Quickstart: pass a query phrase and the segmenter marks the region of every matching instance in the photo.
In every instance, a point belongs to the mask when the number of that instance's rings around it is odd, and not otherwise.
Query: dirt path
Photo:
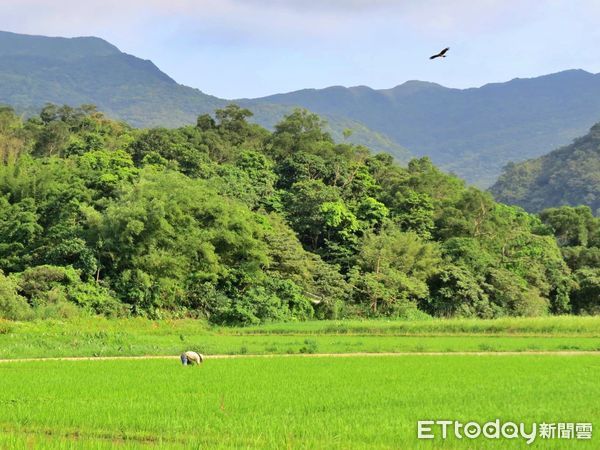
[[[517,352],[513,351],[499,352],[482,351],[472,352],[460,351],[462,352],[392,352],[370,353],[361,352],[349,353],[325,353],[303,354],[261,354],[255,355],[251,354],[235,355],[224,354],[204,355],[206,360],[215,359],[259,358],[298,357],[307,357],[311,358],[328,357],[336,357],[340,358],[355,357],[391,357],[414,356],[508,356],[531,355],[564,356],[572,356],[589,355],[600,356],[600,351],[527,351]],[[0,363],[46,361],[80,361],[131,360],[166,359],[179,360],[179,355],[143,355],[141,356],[115,356],[83,357],[63,357],[29,358],[0,359]]]

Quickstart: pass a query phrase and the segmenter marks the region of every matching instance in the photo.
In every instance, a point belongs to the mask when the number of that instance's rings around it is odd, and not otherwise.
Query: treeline
[[[272,133],[247,121],[252,113],[235,105],[198,117],[197,124],[175,129],[135,129],[106,118],[92,106],[73,107],[48,105],[37,116],[24,120],[7,107],[0,112],[0,317],[19,320],[40,317],[66,317],[79,314],[140,315],[151,317],[203,317],[217,323],[249,324],[266,321],[367,316],[419,317],[423,315],[481,317],[597,312],[600,302],[600,273],[589,246],[599,241],[595,219],[585,215],[585,226],[574,220],[561,221],[561,211],[539,217],[493,201],[491,196],[437,170],[426,157],[401,168],[387,154],[371,154],[367,148],[332,141],[318,116],[299,109],[282,120]],[[579,240],[565,240],[565,263],[553,231],[563,244],[563,235],[577,235]]]

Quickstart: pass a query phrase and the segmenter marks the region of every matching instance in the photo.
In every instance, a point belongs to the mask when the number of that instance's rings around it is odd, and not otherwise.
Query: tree
[[[339,193],[335,188],[325,185],[321,180],[310,180],[295,183],[285,195],[284,199],[285,209],[292,228],[298,233],[300,241],[304,243],[311,251],[317,251],[323,244],[324,235],[326,231],[324,227],[325,223],[322,209],[323,205],[340,201]]]
[[[36,241],[42,233],[43,229],[38,223],[38,217],[34,201],[29,198],[15,204],[11,205],[6,197],[0,197],[0,270],[11,272],[23,270],[31,262],[31,250]]]
[[[414,232],[404,233],[391,224],[383,228],[379,234],[372,232],[367,233],[363,239],[362,245],[357,258],[357,265],[351,276],[357,302],[367,304],[372,313],[378,313],[381,308],[385,314],[393,311],[395,307],[407,302],[415,302],[428,296],[429,292],[427,284],[427,279],[437,272],[441,261],[439,249],[436,244],[422,241]]]
[[[390,211],[383,203],[372,197],[366,197],[358,204],[357,211],[357,218],[364,223],[360,228],[367,229],[371,229],[375,228],[378,229],[390,215]]]
[[[323,150],[329,151],[333,146],[333,141],[330,135],[323,131],[324,122],[319,116],[302,109],[296,109],[275,126],[275,131],[269,140],[269,144],[276,158],[277,159],[301,152],[316,154],[322,153]]]
[[[205,166],[210,162],[207,154],[199,150],[182,132],[164,129],[152,129],[142,134],[130,144],[128,150],[132,157],[134,162],[138,167],[153,160],[156,160],[157,156],[163,158],[167,161],[175,163],[177,168],[183,173],[189,176],[196,177],[202,175],[206,171]]]
[[[577,285],[572,294],[573,311],[580,314],[600,314],[600,269],[596,268],[584,268],[575,272],[575,278]]]
[[[470,270],[463,266],[451,264],[446,266],[432,277],[429,283],[431,296],[421,301],[422,308],[433,315],[444,317],[471,317],[492,318],[503,314],[502,309],[490,303],[488,295],[482,287],[483,282],[474,275]]]
[[[598,225],[592,214],[591,208],[585,206],[577,207],[564,206],[560,208],[552,208],[544,210],[540,214],[540,218],[544,224],[550,227],[559,244],[561,247],[576,246],[587,246],[589,241],[590,235],[597,233]]]
[[[18,157],[24,153],[27,149],[28,142],[21,118],[16,115],[13,109],[9,107],[0,106],[0,163],[5,164],[14,163]]]
[[[197,119],[196,124],[173,129],[160,128],[137,130],[105,117],[92,106],[75,107],[48,105],[37,115],[24,121],[8,108],[0,108],[0,271],[0,290],[8,300],[0,305],[0,314],[12,317],[67,317],[80,314],[139,315],[154,317],[201,317],[217,323],[255,324],[267,321],[381,315],[412,317],[421,315],[483,317],[597,312],[594,272],[600,265],[600,222],[588,208],[556,208],[535,216],[517,207],[496,203],[490,195],[438,170],[427,157],[414,160],[402,168],[387,154],[372,155],[366,147],[334,142],[317,115],[297,109],[282,120],[272,133],[248,121],[252,113],[233,104]]]
[[[197,126],[201,131],[207,131],[216,129],[216,123],[212,116],[208,114],[204,114],[199,116],[198,115],[196,127]]]
[[[253,116],[252,112],[246,108],[242,108],[235,104],[229,104],[224,108],[215,110],[215,114],[218,121],[218,129],[225,138],[227,140],[235,145],[238,145],[242,143],[251,135],[252,131],[247,119]]]
[[[434,208],[433,203],[428,194],[420,194],[414,191],[410,190],[407,192],[397,192],[397,201],[393,210],[396,220],[404,231],[413,231],[425,239],[431,238],[434,227]]]

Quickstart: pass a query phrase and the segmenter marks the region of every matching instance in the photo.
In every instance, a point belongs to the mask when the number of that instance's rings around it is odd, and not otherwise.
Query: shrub
[[[304,342],[305,345],[299,349],[300,354],[301,353],[308,354],[313,354],[317,352],[318,350],[318,345],[317,341],[309,339],[306,339]]]
[[[38,315],[45,317],[54,317],[61,318],[70,317],[78,314],[77,307],[89,313],[100,314],[111,317],[125,316],[128,312],[127,306],[118,301],[111,291],[94,282],[83,282],[78,271],[70,266],[65,267],[45,265],[29,268],[17,276],[18,284],[18,291],[38,310]]]
[[[431,297],[421,302],[422,307],[433,315],[443,317],[474,317],[491,318],[499,313],[491,306],[487,295],[480,286],[481,280],[476,279],[470,271],[461,265],[449,265],[429,279]]]
[[[33,314],[29,305],[26,299],[17,293],[17,284],[15,280],[6,276],[0,271],[0,318],[11,320],[26,320],[32,318]]]
[[[252,325],[273,321],[304,320],[313,316],[313,311],[311,303],[302,293],[301,289],[292,281],[274,278],[267,280],[261,285],[251,287],[244,293],[228,300],[225,304],[221,304],[219,308],[211,318],[212,322],[229,324]]]
[[[129,311],[128,305],[121,303],[111,291],[96,283],[85,283],[79,282],[72,285],[67,288],[67,299],[82,308],[90,312],[103,315],[109,317],[119,317],[126,316]]]
[[[19,293],[28,299],[29,303],[33,306],[42,306],[48,303],[56,303],[56,297],[59,293],[65,294],[64,290],[65,286],[76,283],[79,279],[78,272],[71,267],[65,267],[46,265],[30,267],[18,275],[18,289]]]
[[[549,308],[549,301],[541,295],[538,289],[527,284],[525,280],[506,270],[500,269],[495,269],[490,271],[489,279],[490,293],[490,298],[501,310],[506,312],[510,315],[521,316],[539,316],[548,314]]]

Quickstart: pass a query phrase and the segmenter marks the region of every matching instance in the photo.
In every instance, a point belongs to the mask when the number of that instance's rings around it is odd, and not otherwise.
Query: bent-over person
[[[183,365],[194,365],[194,364],[198,365],[202,363],[204,358],[202,354],[192,351],[187,351],[183,353],[182,353],[180,357],[181,361]]]

